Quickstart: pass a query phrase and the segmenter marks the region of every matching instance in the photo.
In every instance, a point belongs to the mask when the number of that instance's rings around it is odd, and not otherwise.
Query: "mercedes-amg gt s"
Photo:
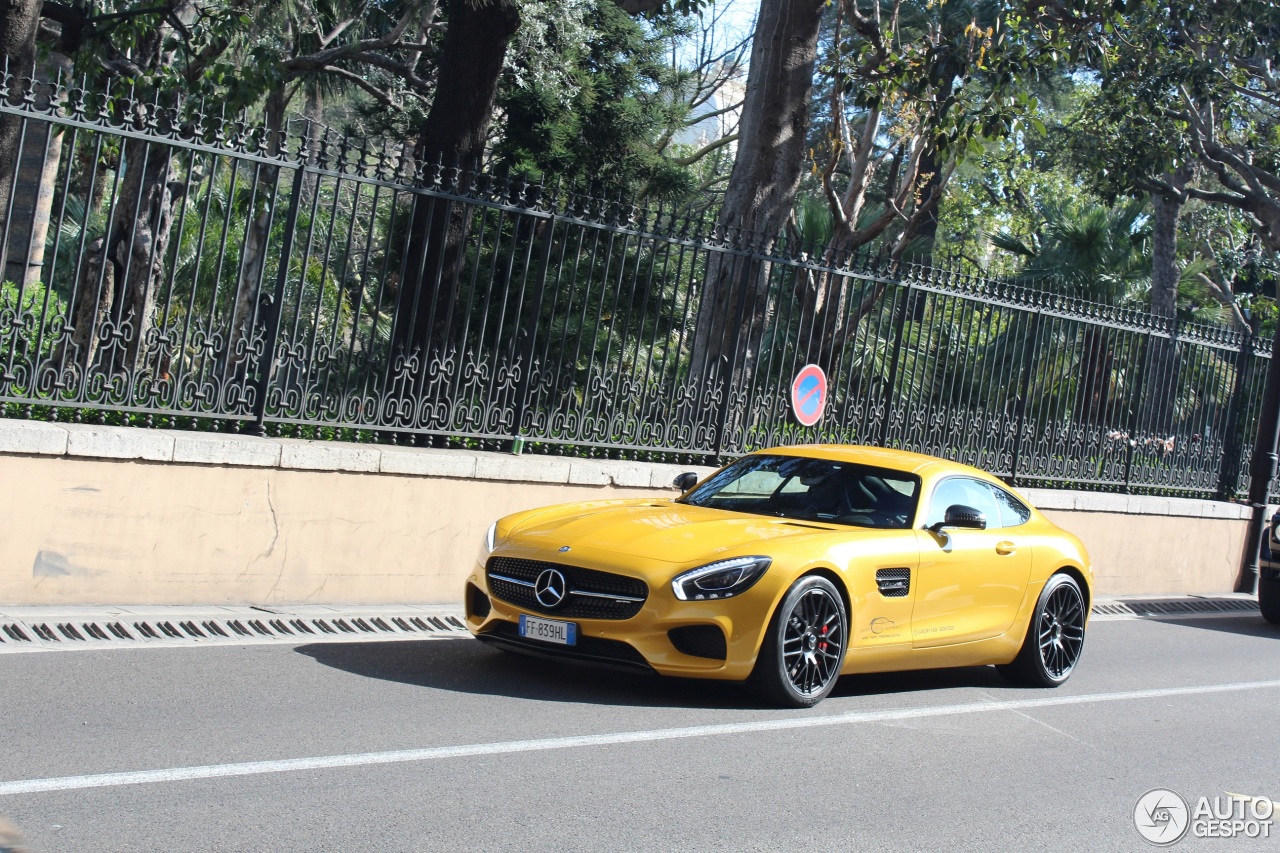
[[[516,651],[646,669],[665,675],[750,681],[773,702],[806,708],[826,697],[841,674],[992,664],[1016,682],[1052,687],[1065,681],[1081,658],[1094,578],[1084,547],[993,476],[971,467],[913,453],[868,447],[815,445],[775,448],[746,455],[696,484],[691,473],[676,479],[684,493],[677,499],[631,499],[568,504],[518,513],[495,522],[465,586],[467,627],[478,638]]]

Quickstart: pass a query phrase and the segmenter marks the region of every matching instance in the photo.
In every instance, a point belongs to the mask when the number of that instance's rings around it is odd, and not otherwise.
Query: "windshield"
[[[679,501],[686,504],[741,512],[875,528],[902,529],[909,527],[915,512],[920,484],[919,478],[908,473],[825,459],[792,456],[752,455],[743,458],[723,469]]]

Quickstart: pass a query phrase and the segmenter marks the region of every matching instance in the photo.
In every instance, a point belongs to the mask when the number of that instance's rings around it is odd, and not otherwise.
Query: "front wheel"
[[[839,676],[847,644],[847,617],[843,599],[833,584],[823,576],[810,575],[800,579],[788,590],[771,621],[751,678],[754,687],[770,703],[785,707],[804,708],[814,706],[829,694]]]
[[[1258,579],[1258,599],[1261,612],[1266,620],[1274,624],[1280,624],[1280,577],[1269,578],[1264,575]]]
[[[1067,574],[1055,574],[1049,579],[1041,593],[1027,631],[1023,645],[1017,657],[1010,664],[996,667],[1000,673],[1011,681],[1029,686],[1056,687],[1067,680],[1079,659],[1083,648],[1086,618],[1083,595],[1077,582]]]

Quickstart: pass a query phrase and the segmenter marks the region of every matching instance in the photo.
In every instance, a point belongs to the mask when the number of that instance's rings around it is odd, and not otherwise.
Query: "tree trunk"
[[[861,147],[879,136],[880,118],[878,111],[868,115],[855,155],[857,175],[852,176],[842,199],[831,199],[834,214],[843,214],[850,227],[837,228],[827,246],[826,264],[839,265],[847,254],[882,236],[905,214],[901,232],[891,244],[890,259],[898,261],[913,241],[923,242],[923,254],[932,255],[939,221],[939,202],[949,173],[940,157],[939,138],[925,139],[916,159],[901,146],[885,180],[884,192],[887,199],[897,199],[897,206],[910,213],[884,215],[860,228],[859,215],[865,208],[872,175],[869,164],[870,149]],[[886,285],[830,275],[819,281],[821,286],[800,300],[800,332],[804,359],[831,372],[847,342],[856,334],[859,323],[876,308],[886,291]],[[952,72],[938,83],[936,117],[927,126],[936,128],[950,106],[956,75]],[[892,312],[909,311],[911,320],[922,321],[926,300],[917,292],[908,304],[892,306]],[[844,98],[834,98],[832,110],[843,110]]]
[[[145,136],[124,140],[116,169],[119,190],[114,199],[107,233],[87,249],[79,282],[75,284],[73,333],[71,340],[86,380],[91,372],[108,376],[124,374],[125,383],[138,381],[148,340],[152,335],[157,293],[162,284],[174,216],[173,147]],[[173,66],[172,26],[163,23],[147,31],[133,52],[134,63],[145,70]],[[116,103],[129,109],[123,117],[127,128],[141,132],[155,116],[149,113],[165,106],[154,105],[147,90],[131,89],[129,97]],[[159,361],[150,367],[158,374],[168,371],[171,353],[161,349],[155,354]],[[191,7],[186,0],[177,0],[174,14],[180,17]]]
[[[943,170],[944,164],[939,160],[937,146],[930,141],[921,154],[917,187],[918,203],[925,206],[918,217],[914,217],[909,233],[904,233],[902,240],[904,245],[918,240],[922,248],[920,254],[931,259],[935,247],[940,215],[940,199],[945,178]],[[926,204],[931,198],[933,203]]]
[[[883,280],[871,281],[844,275],[825,273],[820,288],[811,288],[799,299],[800,315],[799,347],[806,362],[818,364],[829,374],[834,370],[847,342],[856,334],[859,323],[876,308],[888,288]],[[904,310],[895,306],[894,310]]]
[[[798,270],[795,298],[799,318],[798,347],[805,363],[817,363],[829,374],[833,366],[834,342],[840,327],[840,319],[846,307],[847,292],[854,286],[849,278],[828,272],[815,273],[805,270]]]
[[[921,208],[918,215],[912,217],[902,237],[903,250],[907,243],[918,240],[922,246],[922,254],[931,258],[935,247],[940,215],[941,198],[947,178],[946,163],[940,155],[940,145],[944,140],[934,133],[926,138],[926,143],[920,157],[916,181],[916,193],[917,203]],[[954,92],[957,75],[954,70],[945,72],[945,77],[939,81],[936,99],[937,118],[935,127],[942,126],[947,113],[953,105]]]
[[[26,84],[34,70],[36,40],[41,4],[40,0],[0,0],[0,50],[5,58],[3,67],[12,76],[8,91],[0,94],[7,97],[12,104],[21,103]],[[9,242],[8,208],[15,188],[15,179],[19,170],[19,151],[23,134],[23,118],[5,113],[0,115],[0,255]]]
[[[1180,198],[1166,196],[1161,193],[1153,193],[1151,197],[1153,208],[1151,311],[1158,316],[1167,317],[1176,316],[1179,275],[1177,264],[1177,232],[1180,213],[1184,202]],[[1184,188],[1190,176],[1187,169],[1165,176],[1165,180],[1178,191]]]
[[[7,242],[3,279],[25,287],[44,280],[45,249],[63,152],[64,126],[37,119],[29,120],[21,136],[21,149],[12,186],[12,207],[6,194],[1,210],[12,211],[7,221],[7,233],[3,237]],[[47,109],[52,98],[61,98],[62,94],[53,84],[69,79],[71,68],[69,57],[52,52],[37,70],[37,77],[50,85],[40,85],[35,92],[37,107]],[[0,216],[0,230],[5,229],[4,218]]]
[[[448,22],[432,106],[420,130],[416,154],[429,176],[436,177],[435,166],[439,163],[464,169],[478,169],[482,157],[507,48],[521,21],[514,0],[492,0],[473,6],[475,0],[450,0]],[[398,290],[393,343],[399,352],[446,347],[451,336],[467,230],[469,207],[426,195],[414,195],[410,216],[407,243]]]
[[[1090,325],[1084,329],[1081,346],[1080,379],[1076,395],[1073,419],[1078,423],[1096,426],[1114,426],[1103,422],[1108,410],[1113,362],[1111,344],[1106,328]]]
[[[825,0],[763,0],[759,10],[740,125],[742,129],[735,160],[716,226],[727,239],[744,247],[758,239],[769,245],[777,237],[790,213],[802,170],[818,35]],[[760,260],[717,251],[708,256],[692,350],[690,378],[705,379],[718,370],[722,379],[736,385],[753,371],[767,315],[768,265]]]
[[[4,202],[6,212],[12,211],[6,222],[4,238],[7,242],[3,279],[25,287],[43,279],[44,255],[64,137],[62,126],[38,120],[31,120],[20,135],[21,151],[11,186],[13,195],[11,208],[7,195]]]
[[[1180,274],[1177,263],[1177,236],[1179,217],[1184,201],[1177,197],[1153,192],[1151,199],[1153,208],[1152,233],[1151,312],[1157,316],[1171,319],[1176,317],[1178,289]],[[1163,437],[1172,433],[1177,381],[1177,355],[1175,341],[1161,335],[1154,335],[1149,339],[1150,355],[1147,361],[1144,398],[1141,402],[1138,431],[1145,434],[1159,433]],[[1189,169],[1185,167],[1163,178],[1180,192],[1191,177]]]
[[[251,338],[252,325],[264,275],[272,220],[276,211],[286,200],[277,185],[280,169],[273,165],[257,165],[254,184],[254,208],[247,232],[239,269],[236,297],[228,343],[227,360],[233,374],[247,354],[244,342]],[[264,107],[263,125],[268,141],[266,152],[269,157],[278,156],[282,147],[286,100],[285,87],[279,87],[268,94]],[[279,263],[288,263],[289,259],[281,257]]]
[[[156,293],[162,277],[173,218],[171,178],[171,149],[136,138],[126,141],[119,166],[125,171],[107,235],[90,246],[79,285],[73,338],[84,370],[106,373],[138,370],[154,317]]]
[[[305,98],[304,96],[303,115],[306,120],[306,151],[305,162],[313,166],[317,163],[320,145],[326,129],[324,122],[324,101],[323,92],[316,78],[309,78],[304,85]],[[318,176],[312,174],[305,177],[303,185],[303,203],[310,204],[317,190],[319,181]]]

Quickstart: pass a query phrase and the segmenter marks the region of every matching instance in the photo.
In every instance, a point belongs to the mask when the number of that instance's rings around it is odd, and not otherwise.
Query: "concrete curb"
[[[64,651],[273,644],[308,645],[318,643],[376,642],[467,638],[462,605],[403,605],[379,606],[337,606],[309,605],[260,607],[254,606],[127,606],[0,607],[0,654]]]

